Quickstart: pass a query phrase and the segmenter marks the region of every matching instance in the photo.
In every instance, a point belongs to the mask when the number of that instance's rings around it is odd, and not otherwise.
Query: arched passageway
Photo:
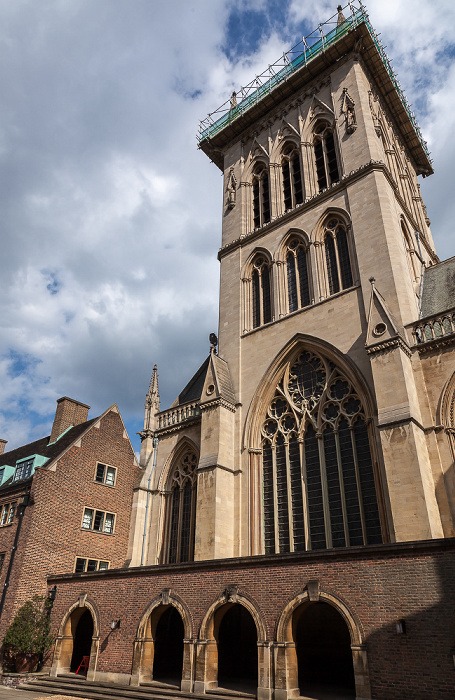
[[[184,643],[184,627],[182,619],[179,613],[175,607],[169,605],[160,616],[157,622],[155,635],[153,667],[153,679],[158,681],[180,686],[182,678]],[[159,607],[157,611],[159,614]]]
[[[239,690],[249,690],[256,693],[258,682],[258,662],[257,631],[255,623],[249,611],[240,604],[228,604],[216,612],[218,632],[216,636],[218,648],[218,687]]]
[[[81,663],[84,656],[90,657],[91,652],[93,632],[94,628],[92,615],[89,610],[85,609],[76,609],[71,616],[71,626],[73,633],[73,646],[69,671],[75,672]]]
[[[355,685],[350,633],[347,624],[339,612],[330,604],[323,602],[316,602],[296,608],[293,618],[294,639],[296,643],[299,689],[302,696],[325,697],[324,693],[330,693],[330,697],[355,698]]]

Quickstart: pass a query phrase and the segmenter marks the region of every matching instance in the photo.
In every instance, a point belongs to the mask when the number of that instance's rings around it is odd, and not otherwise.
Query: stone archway
[[[260,700],[269,700],[271,696],[270,644],[266,639],[266,629],[257,607],[245,596],[238,593],[237,586],[230,586],[225,592],[208,610],[201,625],[197,647],[196,674],[194,692],[205,692],[217,688],[219,684],[229,688],[245,690],[246,685],[251,692],[252,684],[256,684],[255,692]],[[243,648],[244,658],[240,659],[240,652]],[[237,662],[238,668],[234,670]]]
[[[73,605],[65,616],[63,620],[56,638],[53,661],[50,675],[54,677],[61,673],[76,671],[84,656],[89,656],[89,664],[86,675],[87,680],[94,680],[99,647],[99,629],[98,616],[94,605],[83,594],[77,603]]]
[[[308,583],[306,590],[294,598],[283,611],[278,622],[275,661],[275,697],[279,700],[285,700],[313,690],[316,683],[319,687],[319,691],[324,692],[323,684],[329,692],[331,685],[344,690],[344,697],[371,697],[366,649],[363,643],[361,629],[344,603],[333,595],[319,590],[318,581]]]
[[[139,624],[134,647],[131,684],[136,685],[154,680],[173,684],[178,686],[182,691],[191,692],[193,688],[194,666],[194,642],[192,638],[192,623],[190,614],[185,604],[168,589],[165,589],[148,607],[144,613]]]

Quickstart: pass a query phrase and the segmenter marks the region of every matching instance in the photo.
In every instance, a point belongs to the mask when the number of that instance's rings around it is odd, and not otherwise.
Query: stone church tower
[[[442,538],[454,536],[455,482],[453,466],[454,391],[453,314],[454,261],[438,262],[417,178],[433,173],[428,150],[377,38],[362,9],[346,19],[340,8],[323,38],[285,55],[258,87],[258,81],[236,94],[202,126],[198,145],[224,174],[219,339],[214,338],[209,356],[169,409],[160,410],[156,367],[147,397],[141,456],[144,474],[135,494],[135,517],[131,535],[131,565],[170,563]]]

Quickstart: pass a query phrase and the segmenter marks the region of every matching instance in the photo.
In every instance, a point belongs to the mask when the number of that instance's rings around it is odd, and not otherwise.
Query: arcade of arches
[[[189,692],[205,692],[216,689],[250,694],[262,699],[271,698],[273,688],[276,699],[297,696],[323,697],[325,692],[339,693],[340,698],[368,697],[369,679],[363,671],[365,664],[359,662],[360,639],[358,629],[349,613],[340,602],[324,594],[310,597],[308,591],[302,593],[285,608],[280,617],[275,641],[268,641],[265,626],[260,613],[251,601],[238,593],[237,586],[231,586],[208,610],[200,627],[198,637],[193,639],[192,621],[186,605],[166,590],[146,610],[138,627],[132,661],[131,684],[163,684]],[[65,616],[57,638],[51,676],[76,671],[84,657],[89,658],[88,669],[83,668],[78,676],[95,680],[99,645],[96,607],[83,600]],[[353,677],[355,665],[357,686]]]

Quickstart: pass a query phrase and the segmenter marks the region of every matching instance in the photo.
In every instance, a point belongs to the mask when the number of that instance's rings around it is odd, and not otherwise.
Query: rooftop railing
[[[372,27],[365,6],[360,2],[349,2],[341,11],[349,9],[350,15],[343,21],[339,22],[340,17],[339,12],[325,22],[318,25],[318,28],[289,50],[247,85],[242,87],[217,109],[200,122],[197,139],[199,143],[212,137],[241,116],[295,72],[309,63],[359,24],[364,22],[374,42],[382,61],[406,111],[426,155],[431,160],[427,145],[423,138],[414,113],[406,98],[378,36]]]

